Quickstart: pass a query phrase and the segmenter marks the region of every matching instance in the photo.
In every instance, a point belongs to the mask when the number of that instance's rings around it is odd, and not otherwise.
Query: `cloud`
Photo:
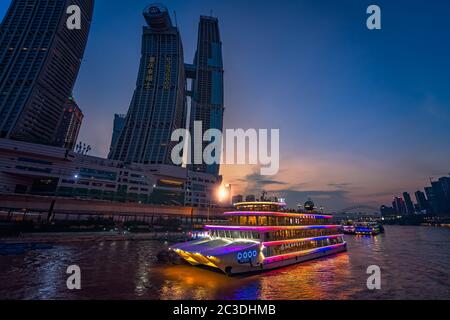
[[[289,184],[285,182],[274,178],[270,178],[266,176],[262,176],[256,173],[252,173],[248,175],[243,180],[251,184],[262,187],[273,185],[286,185]]]
[[[349,187],[353,185],[352,183],[329,183],[328,186],[337,188],[339,189],[343,189]]]
[[[241,185],[246,184],[243,194],[252,194],[259,195],[263,190],[268,191],[269,196],[275,196],[285,198],[289,207],[294,208],[299,204],[302,204],[309,199],[313,200],[317,206],[323,206],[327,212],[336,211],[355,204],[350,197],[350,187],[354,184],[346,182],[333,182],[325,184],[321,187],[306,181],[296,182],[289,173],[285,178],[282,171],[274,177],[261,176],[257,169],[249,171],[243,178],[235,178],[234,182]]]
[[[277,187],[284,186],[285,189],[290,184],[280,179],[273,177],[264,176],[260,175],[257,169],[253,168],[242,174],[241,177],[235,177],[231,180],[229,175],[227,175],[227,179],[233,184],[237,185],[239,191],[247,194],[257,192],[255,193],[259,193],[264,190],[268,191],[272,190]]]
[[[400,193],[399,192],[398,190],[390,190],[388,191],[378,192],[361,195],[368,198],[376,198],[385,197],[383,198],[389,197],[393,197]]]

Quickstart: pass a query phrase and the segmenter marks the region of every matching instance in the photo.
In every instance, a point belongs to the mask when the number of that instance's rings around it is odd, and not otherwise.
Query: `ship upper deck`
[[[255,201],[253,202],[235,203],[236,210],[223,213],[225,219],[216,222],[208,221],[204,228],[208,231],[210,241],[220,240],[224,239],[233,243],[258,243],[262,245],[266,257],[282,255],[286,253],[301,252],[343,243],[342,235],[339,230],[339,225],[333,223],[332,215],[326,215],[315,210],[312,202],[306,203],[304,211],[287,210],[285,202]]]
[[[225,212],[224,215],[229,217],[234,216],[265,216],[278,217],[301,218],[325,219],[332,219],[332,215],[326,215],[315,213],[288,212],[280,211],[231,211],[229,212]]]
[[[252,201],[250,202],[243,202],[235,203],[234,205],[237,211],[280,211],[284,208],[286,207],[286,203],[282,202],[260,201]]]
[[[314,217],[315,216],[329,219],[333,217],[330,215],[324,215],[314,210],[310,210],[296,211],[286,209],[287,206],[285,202],[263,201],[252,201],[250,202],[243,202],[235,203],[234,206],[237,210],[230,212],[225,212],[226,215],[254,215],[277,216],[284,216],[297,217],[301,215],[306,216]]]

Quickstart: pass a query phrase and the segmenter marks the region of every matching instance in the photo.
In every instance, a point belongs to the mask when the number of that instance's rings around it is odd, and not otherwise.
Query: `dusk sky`
[[[413,192],[428,184],[430,178],[448,175],[450,168],[450,1],[366,1],[362,0],[312,1],[172,0],[163,2],[171,12],[175,11],[183,42],[186,62],[192,62],[196,46],[199,15],[211,13],[219,18],[224,52],[225,84],[225,128],[279,128],[281,137],[281,169],[278,175],[271,177],[259,176],[258,168],[233,166],[223,167],[224,182],[232,184],[235,192],[260,192],[262,188],[287,198],[290,205],[302,202],[309,197],[328,210],[337,210],[356,204],[378,205],[391,203],[392,197],[404,191]],[[146,0],[121,1],[97,0],[87,50],[73,94],[85,116],[79,140],[93,145],[93,155],[106,157],[110,144],[114,113],[126,113],[133,93],[139,64],[142,27],[145,22],[142,16],[143,7],[153,2]],[[372,4],[380,5],[382,12],[382,30],[371,31],[366,28],[366,8]],[[0,2],[0,18],[4,16],[10,1]]]

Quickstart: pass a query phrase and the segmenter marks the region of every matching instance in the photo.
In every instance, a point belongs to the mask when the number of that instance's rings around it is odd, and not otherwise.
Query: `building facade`
[[[382,216],[391,216],[397,214],[397,213],[393,207],[385,206],[387,205],[382,205],[380,208],[380,212]]]
[[[93,12],[94,0],[55,0],[51,1],[29,0],[13,0],[0,27],[0,138],[8,138],[42,144],[52,145],[55,141],[58,128],[64,112],[64,105],[72,92],[83,56],[88,37]],[[68,5],[78,5],[81,10],[81,30],[69,30],[65,24],[69,16],[66,12]]]
[[[434,206],[436,211],[435,212],[436,214],[441,215],[448,213],[450,213],[449,207],[449,203],[447,201],[445,190],[443,182],[443,180],[440,180],[436,181],[432,181],[431,184]]]
[[[423,191],[416,191],[415,193],[415,197],[417,202],[418,208],[421,213],[429,213],[430,209],[429,208],[429,204]]]
[[[424,188],[429,205],[429,212],[432,214],[437,214],[439,211],[438,203],[432,187],[426,187]]]
[[[190,120],[191,136],[195,137],[193,130],[194,126],[194,121],[201,121],[202,125],[202,136],[208,129],[216,129],[223,130],[224,98],[224,74],[222,52],[222,44],[220,35],[218,19],[213,17],[205,16],[201,16],[198,31],[198,43],[193,65],[186,65],[186,71],[187,79],[192,79],[191,98],[191,105]],[[217,164],[208,165],[204,164],[194,164],[192,167],[194,171],[205,172],[215,174],[219,174],[220,166]],[[202,151],[210,142],[197,141],[192,142],[198,146],[202,145]],[[192,152],[195,148],[191,148]]]
[[[46,196],[56,196],[69,198],[103,200],[108,201],[185,206],[204,208],[216,206],[216,191],[221,182],[217,176],[209,174],[188,171],[187,169],[170,165],[158,165],[128,164],[121,161],[111,160],[79,154],[67,149],[23,142],[6,139],[0,139],[0,193],[11,194],[28,194]]]
[[[446,212],[449,213],[450,213],[450,177],[440,177],[438,181],[441,186],[443,192]]]
[[[73,97],[70,97],[64,106],[64,112],[58,128],[56,136],[55,145],[61,147],[72,150],[74,149],[77,141],[81,126],[84,116]]]
[[[113,150],[114,146],[115,146],[122,131],[125,125],[125,123],[126,115],[122,114],[115,114],[114,118],[113,131],[111,142],[110,151]]]
[[[141,58],[135,91],[125,120],[125,125],[116,143],[111,150],[109,158],[115,160],[145,164],[173,164],[171,160],[171,152],[174,145],[171,141],[172,131],[184,127],[183,121],[186,105],[184,63],[183,49],[179,29],[173,25],[166,8],[160,5],[151,5],[144,10],[144,16],[147,23],[143,30]]]
[[[403,200],[404,198],[407,213],[411,215],[415,213],[414,205],[411,198],[410,194],[408,192],[404,192],[403,195]]]
[[[405,202],[403,198],[399,197],[395,197],[393,201],[392,205],[396,213],[400,215],[403,215],[407,213]]]

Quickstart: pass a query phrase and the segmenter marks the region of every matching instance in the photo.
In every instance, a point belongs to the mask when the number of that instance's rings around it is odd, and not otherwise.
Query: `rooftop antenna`
[[[177,16],[175,9],[174,12],[174,16],[175,22],[175,26],[178,27]]]
[[[210,17],[213,17],[213,11],[214,10],[210,9]]]

